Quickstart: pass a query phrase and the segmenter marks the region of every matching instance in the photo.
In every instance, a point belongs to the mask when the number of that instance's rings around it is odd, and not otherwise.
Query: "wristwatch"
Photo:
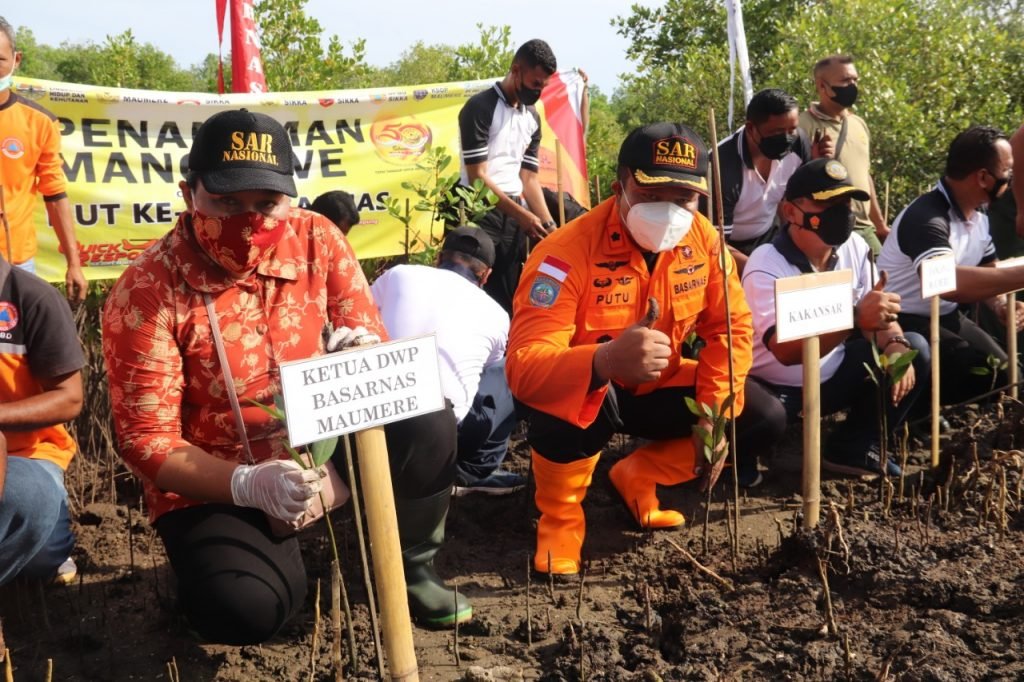
[[[551,228],[556,227],[557,223],[553,220],[549,220],[549,221],[542,222],[542,227],[546,229],[550,229]]]
[[[901,344],[908,350],[912,349],[910,342],[903,336],[892,336],[889,340],[888,340],[883,348],[883,352],[891,345],[895,343]]]

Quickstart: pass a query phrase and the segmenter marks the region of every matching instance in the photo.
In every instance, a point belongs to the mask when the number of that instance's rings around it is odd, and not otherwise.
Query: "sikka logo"
[[[17,307],[13,304],[3,300],[0,304],[0,332],[8,332],[17,326],[19,318],[19,313]]]

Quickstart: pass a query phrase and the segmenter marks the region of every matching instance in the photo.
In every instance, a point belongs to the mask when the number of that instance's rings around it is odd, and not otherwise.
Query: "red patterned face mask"
[[[283,235],[286,221],[277,219],[255,212],[246,212],[224,217],[213,217],[194,210],[192,216],[192,227],[197,241],[210,258],[234,276],[240,277],[249,273],[268,256]]]

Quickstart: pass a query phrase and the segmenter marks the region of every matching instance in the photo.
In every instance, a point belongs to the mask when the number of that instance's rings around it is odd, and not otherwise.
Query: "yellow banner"
[[[416,166],[432,148],[446,147],[453,159],[445,174],[459,172],[458,113],[468,97],[494,84],[489,80],[370,90],[221,95],[117,89],[19,78],[14,90],[53,112],[59,119],[65,170],[83,265],[89,280],[118,277],[124,266],[173,226],[178,213],[185,208],[179,187],[185,169],[193,131],[209,116],[221,110],[243,107],[273,116],[289,130],[297,164],[298,206],[305,207],[322,192],[341,189],[354,195],[362,221],[348,235],[360,259],[404,253],[407,237],[403,225],[387,213],[384,202],[390,197],[417,202],[415,195],[401,186],[403,182],[422,183],[428,174]],[[64,281],[65,263],[41,200],[34,215],[40,245],[36,273],[50,281]],[[563,189],[587,204],[587,181],[579,163],[563,162]],[[541,182],[555,188],[555,135],[544,121]],[[441,234],[427,213],[413,211],[412,236],[425,241],[430,233]]]

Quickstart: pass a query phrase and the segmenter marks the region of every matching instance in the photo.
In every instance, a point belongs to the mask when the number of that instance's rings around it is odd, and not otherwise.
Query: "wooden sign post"
[[[819,521],[821,492],[820,479],[820,347],[818,335],[853,328],[853,306],[852,273],[849,269],[777,279],[775,283],[776,335],[778,343],[803,339],[803,471],[802,486],[803,508],[803,528],[808,529],[816,527]]]
[[[1019,395],[1018,386],[1019,376],[1017,358],[1017,340],[1016,291],[1012,291],[1005,294],[1005,301],[1007,306],[1006,321],[1006,347],[1008,359],[1008,378],[1010,386],[1010,394],[1013,399],[1018,399]],[[997,261],[996,268],[1018,267],[1024,265],[1024,256]]]
[[[940,294],[956,290],[956,263],[953,254],[946,254],[923,260],[920,266],[921,289],[922,299],[931,299],[930,322],[931,380],[931,462],[933,468],[939,466],[939,421],[940,399],[940,367],[939,326]]]
[[[281,364],[280,371],[290,441],[293,447],[355,431],[361,477],[380,604],[384,643],[391,679],[413,682],[419,679],[413,641],[388,455],[383,424],[443,409],[444,401],[440,380],[436,338],[431,335],[357,348],[312,359]]]

